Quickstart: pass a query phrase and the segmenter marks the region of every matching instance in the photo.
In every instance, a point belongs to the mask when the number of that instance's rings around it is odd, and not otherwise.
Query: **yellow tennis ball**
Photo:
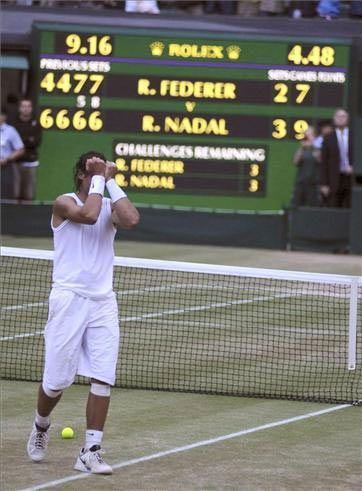
[[[70,427],[66,427],[62,430],[61,435],[61,437],[64,439],[70,439],[74,438],[74,430]]]

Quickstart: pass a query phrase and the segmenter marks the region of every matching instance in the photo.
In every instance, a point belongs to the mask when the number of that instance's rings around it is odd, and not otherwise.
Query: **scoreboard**
[[[91,26],[35,24],[33,46],[34,88],[43,136],[39,169],[38,200],[52,200],[59,194],[72,189],[72,168],[79,154],[92,149],[100,151],[116,162],[118,168],[117,181],[135,203],[169,207],[235,210],[279,210],[289,204],[295,173],[292,157],[308,126],[332,117],[334,109],[348,106],[350,62],[350,45],[348,40],[341,40],[292,37],[257,37],[205,32],[98,27]]]

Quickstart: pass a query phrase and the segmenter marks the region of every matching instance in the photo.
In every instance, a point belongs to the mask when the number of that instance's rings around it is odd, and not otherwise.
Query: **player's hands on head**
[[[100,175],[105,176],[106,172],[106,162],[98,157],[92,157],[86,161],[86,171],[89,175],[93,176],[94,175]]]
[[[117,173],[118,171],[118,169],[115,163],[110,161],[106,161],[106,171],[105,176],[106,180],[113,179]]]

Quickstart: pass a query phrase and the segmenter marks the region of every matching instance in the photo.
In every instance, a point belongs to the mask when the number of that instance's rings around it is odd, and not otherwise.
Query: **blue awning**
[[[2,55],[0,59],[0,68],[3,69],[13,69],[28,70],[29,68],[29,63],[28,59],[24,56],[18,55]]]

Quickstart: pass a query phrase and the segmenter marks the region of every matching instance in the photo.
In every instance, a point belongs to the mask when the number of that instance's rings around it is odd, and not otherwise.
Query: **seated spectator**
[[[284,14],[286,4],[287,3],[282,0],[261,0],[260,5],[259,11],[259,15],[264,16],[273,16],[280,15]]]
[[[289,14],[294,18],[310,18],[316,16],[317,11],[316,10],[319,1],[289,1]]]
[[[327,20],[331,20],[331,19],[339,17],[340,13],[340,1],[338,0],[320,0],[317,7],[317,11],[320,17],[324,18]]]
[[[314,145],[315,137],[315,129],[310,126],[306,131],[303,139],[300,143],[300,147],[296,152],[293,159],[294,163],[297,167],[297,172],[293,194],[291,202],[291,207],[310,206],[319,206],[319,174],[320,150],[316,149]]]
[[[349,16],[357,18],[362,17],[362,1],[360,0],[354,0],[350,2],[350,7]]]
[[[237,5],[236,1],[223,0],[213,0],[211,1],[207,1],[203,2],[204,9],[204,13],[209,14],[233,15],[236,13]]]
[[[117,0],[103,0],[103,7],[106,9],[118,9],[119,7],[119,1]]]
[[[248,17],[257,16],[259,11],[259,6],[260,0],[239,0],[238,2],[237,11],[238,15],[242,16],[243,17]]]
[[[170,11],[177,11],[181,13],[195,15],[202,15],[204,12],[203,7],[204,9],[204,2],[201,0],[187,0],[165,1],[161,1],[163,9],[164,5]]]
[[[128,13],[140,13],[157,14],[161,13],[158,7],[157,0],[126,0],[125,5],[125,11]]]

